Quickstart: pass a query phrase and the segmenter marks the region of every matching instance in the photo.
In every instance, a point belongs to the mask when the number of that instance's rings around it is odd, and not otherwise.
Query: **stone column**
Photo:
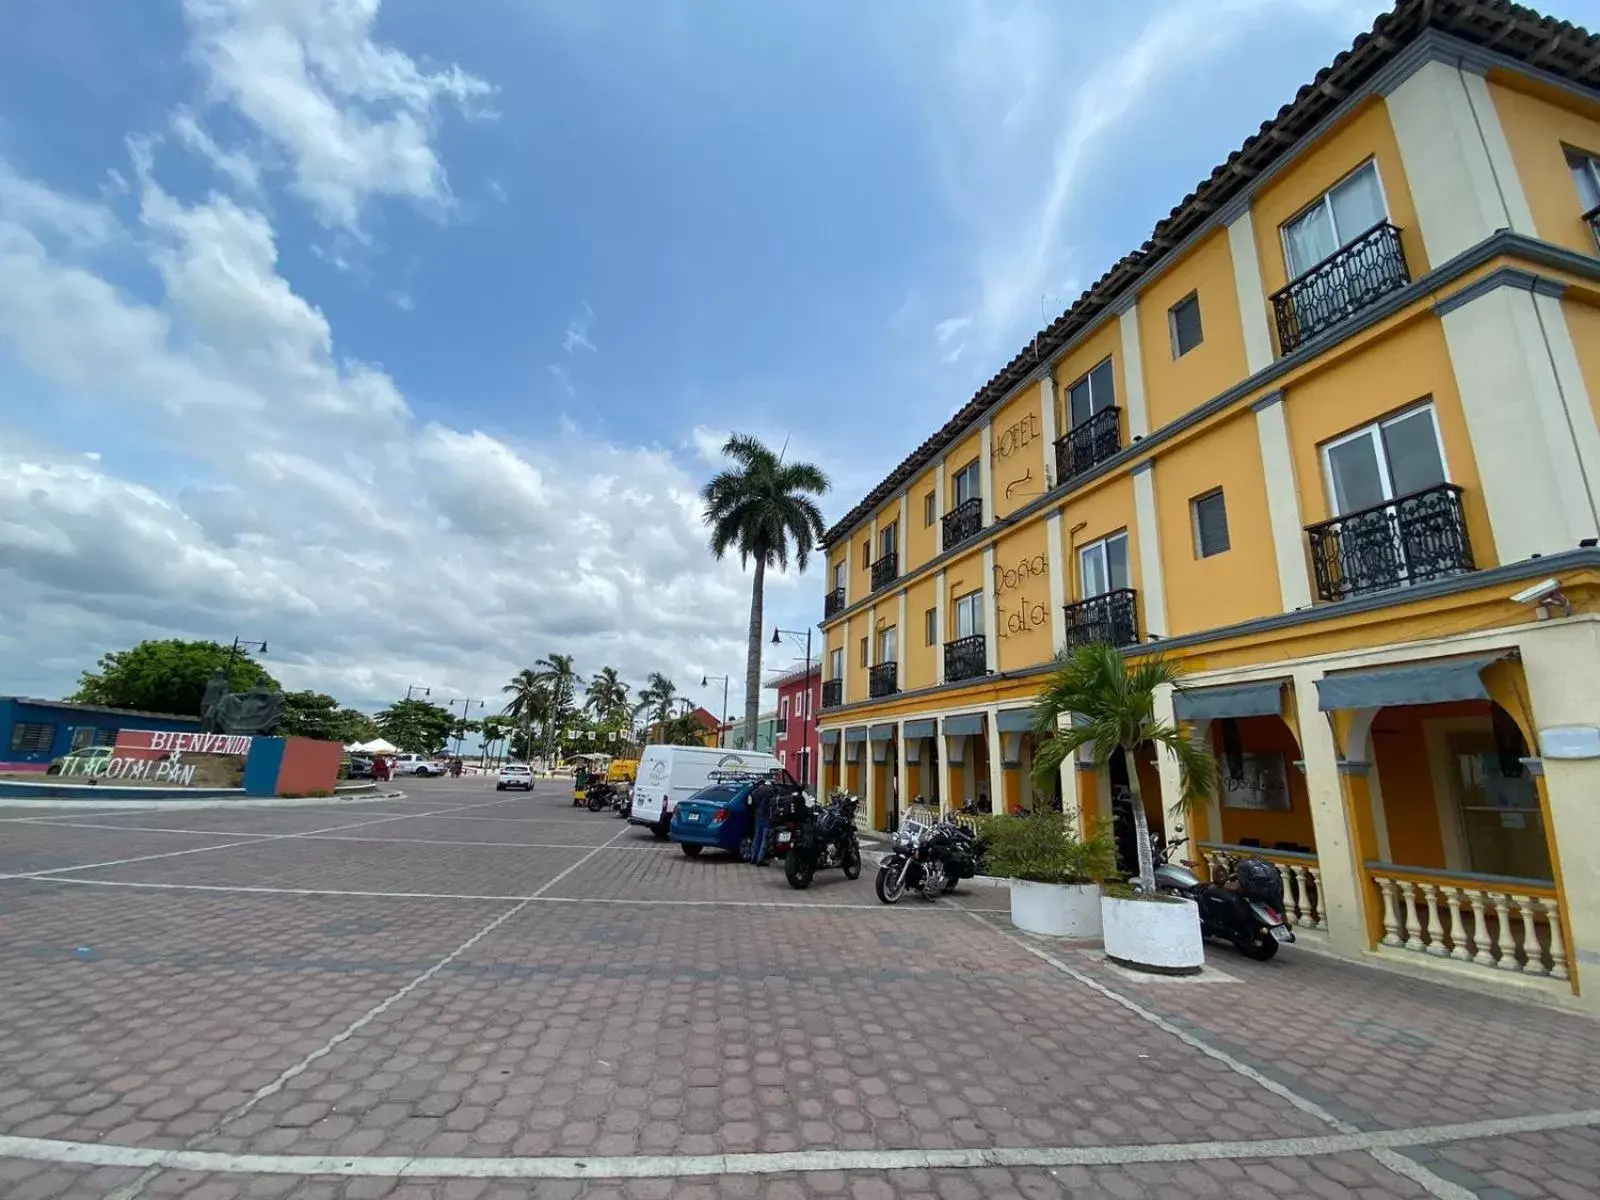
[[[1365,914],[1366,896],[1365,874],[1347,813],[1346,791],[1340,776],[1340,759],[1330,720],[1318,707],[1317,682],[1324,672],[1319,668],[1301,668],[1292,674],[1305,770],[1305,783],[1311,811],[1322,883],[1323,910],[1333,948],[1352,955],[1370,950]]]

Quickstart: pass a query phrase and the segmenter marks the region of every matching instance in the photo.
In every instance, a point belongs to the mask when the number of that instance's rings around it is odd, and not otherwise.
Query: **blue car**
[[[694,793],[674,808],[669,831],[671,840],[680,844],[685,856],[696,857],[706,848],[720,849],[742,858],[747,858],[753,829],[753,817],[749,800],[756,781],[748,779],[715,783]]]

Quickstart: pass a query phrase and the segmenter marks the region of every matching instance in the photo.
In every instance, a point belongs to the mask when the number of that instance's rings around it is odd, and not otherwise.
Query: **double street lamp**
[[[244,640],[236,636],[233,640],[225,669],[225,676],[231,677],[231,668],[241,650],[255,650],[266,656],[269,646],[265,640],[259,641]]]
[[[701,683],[702,688],[708,687],[712,679],[720,679],[723,684],[723,700],[718,721],[718,748],[724,748],[724,732],[727,726],[728,708],[728,694],[730,678],[728,675],[703,675]]]
[[[431,687],[418,684],[412,684],[407,687],[405,700],[410,701],[414,692],[420,691],[423,697],[429,697],[431,694]]]
[[[463,703],[463,714],[460,727],[456,737],[456,757],[460,757],[462,746],[466,731],[465,727],[467,723],[470,707],[475,703],[480,709],[485,707],[485,700],[481,699],[475,701],[465,698],[458,700],[449,700],[447,706],[453,714],[453,705],[457,702]]]
[[[780,646],[786,637],[793,645],[800,646],[802,637],[805,653],[805,702],[801,724],[802,785],[811,785],[812,759],[810,729],[815,720],[810,683],[812,675],[812,630],[808,627],[804,632],[774,628],[771,644]]]

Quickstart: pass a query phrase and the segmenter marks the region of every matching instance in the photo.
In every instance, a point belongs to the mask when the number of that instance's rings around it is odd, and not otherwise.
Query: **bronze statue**
[[[220,733],[224,732],[218,718],[218,712],[221,702],[230,694],[230,686],[223,668],[217,668],[206,685],[200,707],[200,714],[203,733]]]
[[[275,732],[282,719],[284,697],[280,691],[256,690],[240,693],[232,693],[224,671],[218,668],[208,682],[201,703],[202,730],[208,733],[267,736]]]

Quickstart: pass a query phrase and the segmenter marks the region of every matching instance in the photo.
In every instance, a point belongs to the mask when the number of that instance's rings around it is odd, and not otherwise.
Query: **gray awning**
[[[1481,670],[1508,655],[1502,654],[1446,659],[1330,674],[1317,683],[1320,710],[1326,711],[1490,699],[1490,695],[1480,676]]]
[[[1032,708],[1002,710],[998,711],[996,717],[997,730],[1002,733],[1012,732],[1017,733],[1032,731],[1033,725],[1033,712]]]
[[[867,731],[865,727],[856,727],[846,729],[845,734],[845,740],[847,744],[861,743],[867,741]]]
[[[1173,698],[1175,716],[1180,720],[1188,721],[1256,716],[1276,716],[1281,714],[1283,679],[1233,685],[1176,689]]]
[[[895,734],[896,727],[890,723],[871,726],[869,734],[871,740],[875,742],[892,740]]]
[[[923,738],[930,738],[935,736],[935,722],[929,718],[904,722],[904,737],[908,740]]]
[[[961,736],[980,735],[983,730],[983,714],[962,714],[944,718],[943,723],[943,733],[947,736]]]
[[[841,732],[837,729],[825,729],[820,732],[821,744],[825,746],[834,746],[838,744]]]

